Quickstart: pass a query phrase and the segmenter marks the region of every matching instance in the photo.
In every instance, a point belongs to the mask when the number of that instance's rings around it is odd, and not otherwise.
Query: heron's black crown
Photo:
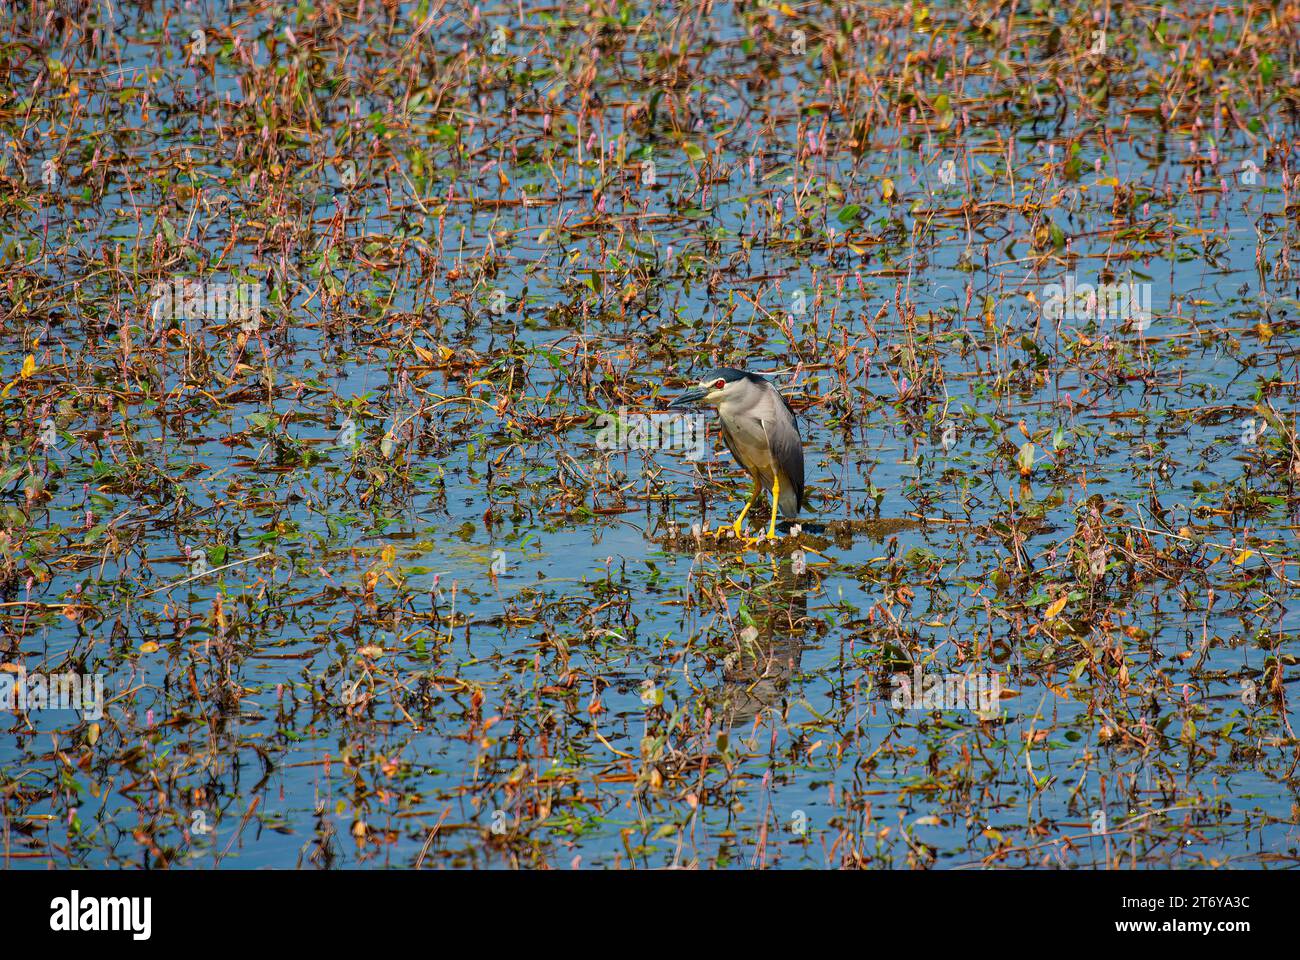
[[[716,379],[722,379],[728,383],[744,379],[760,384],[768,382],[765,378],[760,375],[743,370],[732,368],[719,368],[711,371],[701,378],[701,382],[710,381]]]

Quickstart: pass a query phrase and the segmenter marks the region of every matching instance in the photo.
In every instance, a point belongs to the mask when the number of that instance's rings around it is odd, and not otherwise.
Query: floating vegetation
[[[0,25],[0,736],[4,867],[1145,867],[1296,866],[1300,744],[1292,725],[1300,617],[1297,232],[1299,228],[1300,4],[707,2],[473,6],[436,0],[192,3],[21,0]],[[806,508],[773,542],[748,544],[704,534],[730,523],[750,488],[707,419],[703,436],[665,417],[668,402],[712,367],[763,372],[797,412],[807,460]]]

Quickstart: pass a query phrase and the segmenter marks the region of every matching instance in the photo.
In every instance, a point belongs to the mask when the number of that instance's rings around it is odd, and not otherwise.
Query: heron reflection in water
[[[755,625],[742,630],[734,642],[735,647],[724,663],[722,684],[719,689],[720,718],[725,727],[737,728],[752,724],[767,711],[778,710],[785,715],[790,681],[798,673],[807,631],[812,624],[807,617],[807,591],[813,586],[808,576],[795,574],[791,560],[787,557],[780,564],[776,578],[766,583],[757,583],[745,600]]]

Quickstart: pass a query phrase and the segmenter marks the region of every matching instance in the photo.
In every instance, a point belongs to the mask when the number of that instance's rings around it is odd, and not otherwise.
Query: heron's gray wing
[[[797,420],[782,396],[780,405],[773,404],[773,413],[763,422],[773,459],[785,475],[785,479],[792,485],[795,496],[793,509],[787,512],[795,515],[802,508],[804,495],[804,458],[801,439],[797,427]]]
[[[720,430],[724,443],[738,464],[747,469],[744,461],[740,455],[735,441],[725,423],[720,421],[721,430]]]
[[[782,404],[789,415],[797,433],[798,427],[797,415],[784,396],[778,390],[777,392],[781,399]]]

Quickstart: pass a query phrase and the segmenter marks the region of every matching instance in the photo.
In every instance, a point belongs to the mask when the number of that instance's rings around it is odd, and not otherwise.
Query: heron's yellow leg
[[[745,517],[750,509],[760,496],[761,490],[757,476],[753,477],[753,487],[750,498],[740,513],[735,520],[732,526],[734,534],[738,538],[743,538],[743,529],[742,525]]]
[[[772,491],[772,505],[770,519],[767,534],[768,539],[775,539],[775,527],[776,523],[780,489],[779,478],[774,472],[774,479]]]

